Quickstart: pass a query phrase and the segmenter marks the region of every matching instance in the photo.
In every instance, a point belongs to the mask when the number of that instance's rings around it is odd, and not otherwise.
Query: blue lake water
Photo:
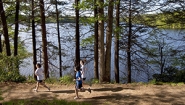
[[[62,52],[65,52],[66,56],[62,56],[62,66],[68,66],[71,67],[64,70],[63,68],[63,75],[72,74],[74,73],[74,69],[75,47],[75,24],[71,24],[65,23],[67,24],[60,24],[60,32],[61,42]],[[164,34],[160,34],[156,37],[151,40],[151,36],[147,35],[142,35],[139,40],[142,42],[143,46],[147,46],[147,41],[158,40],[162,42],[163,41],[169,44],[168,45],[164,47],[168,48],[166,47],[171,47],[179,49],[184,45],[183,39],[184,31],[180,30],[163,30],[162,33]],[[152,74],[153,74],[158,72],[159,67],[152,65],[149,66],[141,62],[140,66],[132,68],[132,80],[138,82],[142,81],[143,82],[147,82],[150,78],[151,80]],[[59,77],[59,63],[57,52],[58,51],[53,48],[54,47],[48,46],[48,50],[49,66],[50,75],[53,77]],[[88,62],[87,61],[86,67],[88,68],[86,73],[87,79],[91,79],[94,76],[93,51],[89,51],[88,49],[93,49],[93,46],[87,48],[87,50],[80,51],[81,55],[81,59],[86,58]],[[53,45],[58,46],[58,39],[56,28],[57,24],[48,24],[46,25],[47,31],[47,41],[51,43]],[[23,63],[21,64],[23,65],[20,69],[20,73],[27,76],[32,76],[33,74],[33,61],[32,57],[25,59]],[[123,59],[120,59],[120,81],[125,82],[127,75],[126,57],[124,58],[123,55],[125,55],[125,51],[121,49],[120,54]],[[19,35],[26,45],[26,47],[29,52],[33,52],[32,49],[32,42],[31,31],[26,33],[21,31]],[[92,30],[89,26],[81,26],[80,29],[81,40],[93,34],[93,30],[92,32],[89,31]],[[114,80],[114,46],[112,47],[111,72],[111,79]],[[42,43],[41,42],[41,38],[40,27],[37,27],[38,31],[36,32],[37,40],[37,48],[41,47]],[[38,51],[37,54],[38,62],[40,62],[40,54],[42,54],[43,53]],[[135,57],[138,59],[135,59],[135,63],[139,63],[139,58]],[[138,55],[140,49],[138,48],[134,48],[134,50],[138,51]],[[141,68],[140,71],[134,69]],[[19,27],[22,28],[26,28],[23,26]],[[167,61],[171,59],[169,58],[168,57]],[[42,62],[42,57],[41,60]]]

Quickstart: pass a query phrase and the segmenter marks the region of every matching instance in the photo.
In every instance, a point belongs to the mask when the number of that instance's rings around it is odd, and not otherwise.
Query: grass
[[[3,97],[1,97],[2,93],[2,91],[0,91],[0,100],[3,100]]]
[[[77,102],[73,101],[69,102],[65,100],[13,100],[11,101],[2,103],[2,105],[91,105],[91,104],[83,102]]]

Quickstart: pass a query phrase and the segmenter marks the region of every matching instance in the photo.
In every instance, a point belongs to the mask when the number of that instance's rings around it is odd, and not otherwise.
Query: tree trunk
[[[98,64],[98,21],[96,20],[94,24],[94,35],[95,33],[94,37],[95,41],[94,39],[94,77],[95,79],[99,79]],[[97,18],[98,13],[97,9],[97,5],[96,2],[98,1],[94,0],[94,7],[95,5],[94,13],[94,17]]]
[[[120,34],[119,27],[120,29],[119,22],[120,24],[119,19],[120,5],[120,0],[117,0],[118,4],[116,6],[116,28],[117,30],[118,28],[118,32],[116,29],[115,39],[115,50],[114,61],[115,59],[114,63],[115,75],[115,79],[116,83],[119,83],[119,32]]]
[[[131,41],[132,29],[131,16],[132,16],[131,13],[131,0],[130,0],[129,9],[129,24],[128,22],[129,30],[128,36],[127,49],[127,65],[128,69],[127,67],[128,71],[128,75],[127,73],[128,76],[128,78],[127,82],[130,83],[131,83],[131,51],[130,53],[131,45]]]
[[[159,45],[160,59],[160,66],[161,76],[164,72],[165,59],[163,58],[164,54],[163,55],[164,42],[164,38],[163,40],[163,44],[161,45],[160,43]]]
[[[48,64],[47,48],[47,41],[46,32],[45,19],[45,15],[44,4],[43,0],[40,0],[40,8],[41,20],[42,34],[42,46],[43,44],[42,49],[43,53],[43,57],[44,61],[43,59],[44,67],[45,75],[45,79],[49,77]]]
[[[105,80],[106,82],[110,82],[110,78],[111,66],[111,53],[112,39],[112,34],[113,20],[113,9],[114,3],[113,5],[114,0],[109,0],[108,13],[108,20],[107,24],[106,37],[106,44],[105,59]]]
[[[79,33],[80,35],[79,30],[79,10],[78,6],[79,0],[75,0],[75,4],[76,6],[75,10],[76,14],[76,37],[75,35],[76,43],[75,56],[75,67],[77,67],[77,69],[80,69],[80,44],[79,40],[80,36]]]
[[[3,33],[6,46],[6,52],[7,56],[11,56],[11,52],[10,47],[9,38],[7,24],[5,14],[5,12],[3,8],[3,5],[2,0],[0,0],[0,8],[1,16],[1,20],[3,27]]]
[[[19,23],[19,10],[20,4],[19,0],[16,0],[16,8],[15,21],[15,28],[14,41],[14,56],[17,56],[18,52],[18,37]]]
[[[15,27],[14,40],[14,56],[17,56],[18,52],[18,38],[19,24],[19,10],[20,4],[19,0],[16,0],[16,7],[15,20]],[[15,63],[17,72],[19,72],[19,62],[17,58],[16,59]]]
[[[1,35],[3,34],[0,34],[0,53],[2,53],[2,44]]]
[[[37,51],[36,48],[36,40],[35,29],[35,25],[34,12],[35,12],[34,9],[34,0],[32,0],[32,42],[33,48],[32,46],[33,50],[33,59],[34,73],[34,78],[36,81],[36,77],[35,73],[37,61],[36,52]],[[41,63],[41,62],[40,61],[40,63]]]
[[[60,77],[62,77],[62,61],[61,48],[60,36],[59,23],[59,17],[58,6],[58,2],[59,1],[55,0],[56,14],[57,22],[57,26],[58,38],[59,52],[59,67],[60,71],[59,69]]]
[[[105,78],[105,66],[104,57],[105,59],[104,54],[104,7],[102,5],[104,4],[104,0],[99,0],[99,4],[98,19],[99,17],[98,21],[99,20],[98,32],[98,36],[99,40],[98,38],[99,53],[99,65],[100,69],[99,67],[100,71],[100,75],[99,79],[100,83],[104,82]]]

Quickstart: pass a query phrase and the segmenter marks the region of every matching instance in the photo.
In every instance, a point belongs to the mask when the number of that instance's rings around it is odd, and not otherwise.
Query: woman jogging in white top
[[[37,77],[37,82],[36,89],[33,90],[37,92],[38,92],[39,84],[43,85],[45,87],[50,91],[50,88],[46,86],[44,82],[43,83],[44,75],[44,71],[41,67],[41,64],[37,63],[39,64],[36,64],[36,68],[37,68],[35,72],[35,74]]]
[[[80,61],[81,67],[81,73],[82,81],[85,81],[86,77],[85,78],[86,69],[84,63],[86,62],[83,60]]]
[[[85,85],[84,81],[86,80],[86,74],[85,76],[87,68],[85,66],[85,61],[87,60],[81,60],[80,63],[81,67],[81,71],[82,85],[82,89],[84,89],[84,83]],[[90,87],[87,89],[90,90],[89,92],[91,93],[91,91]]]

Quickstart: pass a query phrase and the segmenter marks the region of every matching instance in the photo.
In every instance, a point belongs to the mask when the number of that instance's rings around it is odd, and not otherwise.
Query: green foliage
[[[184,26],[184,22],[185,18],[183,17],[185,13],[185,11],[181,11],[180,10],[176,11],[163,11],[163,13],[155,14],[150,14],[144,15],[142,16],[145,21],[141,20],[143,21],[137,22],[143,24],[144,24],[148,26],[158,26],[156,27],[161,28],[178,29],[185,28]]]
[[[94,4],[94,1],[90,0],[82,0],[78,5],[78,6],[81,10],[85,10],[89,9],[93,10],[93,8],[94,8],[92,4]]]
[[[52,77],[48,78],[44,81],[50,84],[57,84],[61,82],[57,79],[58,78]]]
[[[152,79],[154,80],[149,81],[149,84],[159,85],[163,85],[163,83],[158,81],[155,80],[157,79]]]
[[[26,82],[29,83],[35,83],[35,81],[34,77],[29,75],[27,78]]]
[[[156,81],[157,82],[173,82],[177,83],[181,82],[185,82],[185,70],[178,70],[177,68],[171,67],[166,68],[164,69],[164,73],[162,74],[154,74],[153,77]]]
[[[179,86],[183,86],[185,84],[182,82],[180,82],[175,85]]]
[[[0,70],[1,74],[0,75],[0,82],[22,82],[26,81],[26,77],[21,75],[16,71],[8,71],[8,72],[4,70]]]
[[[98,84],[99,82],[99,80],[97,79],[92,79],[92,83]]]
[[[59,100],[53,99],[55,100],[16,100],[5,102],[4,101],[3,105],[91,105],[91,104],[83,102],[75,102],[73,101],[69,102],[65,100]]]
[[[4,53],[7,53],[5,52],[6,50],[4,46],[2,48],[3,52],[1,53],[0,54],[0,72],[1,72],[0,76],[0,80],[1,82],[5,81],[18,82],[22,82],[26,80],[26,77],[21,75],[20,76],[19,70],[20,66],[23,66],[23,63],[22,63],[24,59],[32,55],[32,54],[27,51],[24,45],[25,45],[24,42],[25,41],[21,41],[19,36],[18,41],[18,55],[15,56],[11,55],[13,56],[8,56]],[[13,44],[12,42],[11,44],[11,40],[13,40],[14,36],[14,32],[12,28],[10,27],[9,26],[9,31],[10,45],[12,53],[12,54],[14,53],[12,49],[14,49]],[[9,10],[13,9],[9,7],[10,8],[6,8]]]
[[[175,77],[175,82],[184,82],[185,84],[185,70],[179,70],[175,75],[176,79]]]
[[[1,60],[0,58],[0,73],[1,71],[0,76],[0,82],[6,82],[4,81],[8,82],[6,81],[17,82],[22,82],[26,80],[26,77],[21,75],[20,74],[18,69],[20,62],[21,64],[20,58],[22,57],[16,56],[18,57],[11,56],[7,56],[2,53],[0,55]]]
[[[155,84],[156,83],[156,79],[153,79],[148,82],[150,84]]]
[[[81,44],[82,47],[87,46],[85,45],[92,44],[94,41],[94,35],[93,35],[91,36],[90,36],[84,39],[82,39]]]
[[[175,58],[173,61],[173,66],[177,66],[183,69],[185,69],[184,64],[185,66],[185,55],[183,54],[181,55],[180,56]],[[179,51],[174,51],[174,53],[177,53]]]
[[[89,25],[90,23],[90,25],[94,23],[96,20],[97,22],[97,18],[91,17],[86,18],[88,17],[80,17],[80,22],[84,25]]]
[[[156,79],[157,82],[174,82],[175,76],[176,72],[177,74],[177,69],[172,67],[167,67],[169,68],[165,68],[163,73],[161,74],[155,74],[154,73],[153,78]]]
[[[0,92],[0,100],[3,100],[3,97],[1,97],[2,93],[1,89]]]
[[[184,17],[185,11],[178,10],[176,11],[166,11],[162,13],[164,14],[160,14],[162,15],[160,16],[164,18],[162,22],[166,23],[166,26],[164,27],[173,28],[184,28],[184,22],[185,18]]]
[[[71,75],[66,75],[60,78],[60,82],[64,84],[68,84],[73,83],[73,76]]]

